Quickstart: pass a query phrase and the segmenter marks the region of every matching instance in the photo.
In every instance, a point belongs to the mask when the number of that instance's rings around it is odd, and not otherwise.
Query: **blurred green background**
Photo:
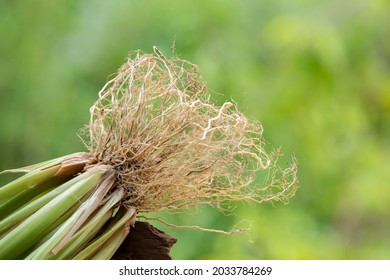
[[[329,1],[287,0],[274,1],[224,0],[170,1],[141,0],[85,1],[13,1],[1,0],[0,9],[0,169],[19,167],[85,149],[76,134],[89,118],[89,108],[110,74],[115,72],[124,61],[129,51],[139,49],[150,53],[154,44],[168,57],[173,52],[199,66],[213,93],[213,98],[219,103],[233,98],[247,115],[262,122],[270,149],[281,146],[284,154],[281,164],[288,162],[293,153],[299,162],[300,189],[288,205],[239,205],[230,216],[207,207],[176,214],[161,213],[157,215],[169,222],[181,225],[197,225],[209,228],[229,230],[235,227],[252,227],[249,232],[229,236],[192,230],[179,230],[156,223],[157,227],[179,239],[172,252],[175,259],[390,259],[390,3],[384,0]],[[1,175],[0,184],[11,179],[9,175]]]

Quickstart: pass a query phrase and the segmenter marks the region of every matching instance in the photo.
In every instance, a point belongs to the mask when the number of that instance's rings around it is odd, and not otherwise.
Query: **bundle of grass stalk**
[[[156,48],[154,54],[134,53],[119,70],[116,76],[103,87],[96,102],[90,109],[91,118],[85,134],[84,141],[90,152],[77,153],[7,172],[25,172],[26,174],[0,188],[0,259],[110,259],[129,232],[138,213],[165,210],[177,210],[208,203],[222,210],[230,201],[243,200],[258,202],[267,201],[287,201],[296,192],[297,178],[297,167],[295,162],[285,170],[276,166],[277,152],[269,155],[265,152],[261,124],[247,119],[230,101],[218,107],[210,101],[207,87],[195,65],[177,58],[166,59]],[[256,175],[259,171],[268,173],[267,180],[260,186],[253,184]]]

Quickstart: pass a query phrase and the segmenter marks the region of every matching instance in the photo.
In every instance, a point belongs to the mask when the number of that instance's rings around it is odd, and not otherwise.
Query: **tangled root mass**
[[[243,114],[238,111],[234,103],[228,102],[219,107],[210,100],[208,89],[196,66],[186,61],[176,58],[166,59],[157,49],[154,54],[134,53],[120,69],[115,77],[107,83],[99,93],[99,99],[91,108],[88,148],[102,164],[110,165],[116,170],[117,184],[125,189],[126,195],[123,203],[128,206],[134,206],[141,211],[151,211],[181,209],[202,204],[211,204],[217,207],[223,207],[223,203],[236,200],[263,201],[286,201],[296,192],[296,163],[283,170],[276,166],[277,154],[268,155],[264,149],[261,124],[247,119]],[[266,172],[268,180],[259,183],[255,178],[258,172]]]

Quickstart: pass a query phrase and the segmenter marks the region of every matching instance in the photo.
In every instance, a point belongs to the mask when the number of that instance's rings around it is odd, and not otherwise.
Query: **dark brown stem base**
[[[119,248],[112,258],[112,260],[171,260],[170,250],[177,240],[154,227],[146,222],[136,222],[134,226],[131,229],[129,234]]]

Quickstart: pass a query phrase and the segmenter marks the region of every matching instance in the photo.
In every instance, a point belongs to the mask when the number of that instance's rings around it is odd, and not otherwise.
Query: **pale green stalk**
[[[69,159],[73,157],[77,157],[81,153],[77,153],[69,155],[50,160],[30,166],[17,169],[7,170],[3,171],[0,173],[14,172],[29,172],[18,179],[16,179],[0,188],[0,201],[15,194],[16,194],[33,187],[49,179],[53,178],[56,174],[61,168],[61,164],[64,160]]]
[[[29,173],[28,173],[17,179],[0,188],[0,199],[4,199],[26,190],[40,184],[48,179],[53,178],[60,168],[59,164],[49,168],[41,170],[42,169],[35,170]]]
[[[4,219],[0,221],[0,233],[7,229],[13,226],[25,218],[30,216],[49,202],[67,190],[72,186],[81,181],[86,179],[91,174],[84,173],[69,181],[64,183],[60,186],[37,198],[33,200],[29,203],[25,205]]]
[[[99,215],[99,218],[94,225],[88,226],[88,229],[81,228],[79,232],[76,233],[62,249],[58,254],[53,255],[48,259],[57,260],[61,260],[70,259],[77,255],[81,250],[87,246],[88,242],[90,242],[103,227],[112,217],[113,213],[113,209],[109,209],[108,212],[102,213],[102,215]]]
[[[79,204],[75,204],[70,208],[60,217],[52,224],[47,228],[46,228],[42,234],[43,238],[36,243],[35,243],[33,247],[20,256],[19,257],[26,260],[28,259],[32,259],[35,251],[52,237],[62,225],[64,223],[68,220],[79,207]],[[80,199],[80,203],[84,202],[86,199],[85,195],[84,197]],[[28,254],[27,256],[25,255]]]
[[[22,208],[27,204],[46,193],[51,189],[60,185],[66,181],[59,178],[56,180],[51,180],[48,182],[40,184],[33,188],[26,190],[7,199],[8,200],[0,204],[0,221],[12,213]]]
[[[115,222],[113,226],[107,228],[108,229],[89,245],[72,259],[77,260],[89,259],[93,257],[118,230],[124,226],[130,226],[130,223],[133,222],[133,217],[134,219],[137,211],[133,208],[129,208],[123,215],[119,220]],[[118,212],[117,215],[121,215]]]
[[[42,234],[44,230],[54,222],[70,208],[76,203],[79,203],[79,199],[92,188],[95,187],[98,180],[102,176],[103,172],[97,169],[85,173],[92,173],[85,179],[72,185],[69,189],[65,191],[45,205],[6,235],[0,241],[0,259],[13,259],[19,256],[33,246],[38,241],[43,238]]]
[[[66,243],[71,237],[96,209],[102,201],[104,197],[111,187],[113,182],[112,175],[98,184],[93,194],[84,202],[78,208],[70,218],[60,226],[50,239],[49,239],[32,253],[32,259],[48,259],[52,255],[57,253]],[[108,180],[107,179],[111,182],[108,183],[104,183]]]
[[[122,199],[123,195],[123,190],[118,190],[110,196],[108,201],[95,213],[85,226],[84,226],[74,235],[70,238],[68,242],[57,255],[53,255],[51,259],[67,259],[71,258],[77,254],[95,235],[104,225],[112,216],[114,211],[113,207]]]
[[[107,166],[101,166],[99,167],[105,170],[104,175],[96,188],[94,192],[90,197],[80,208],[76,219],[71,228],[67,232],[62,239],[53,250],[53,253],[57,253],[66,242],[84,223],[97,208],[101,203],[106,195],[111,189],[115,181],[115,171]]]
[[[101,247],[99,251],[89,258],[91,260],[108,260],[112,258],[112,257],[118,249],[129,233],[130,229],[130,227],[129,226],[125,226],[121,228],[111,236],[109,240]]]

